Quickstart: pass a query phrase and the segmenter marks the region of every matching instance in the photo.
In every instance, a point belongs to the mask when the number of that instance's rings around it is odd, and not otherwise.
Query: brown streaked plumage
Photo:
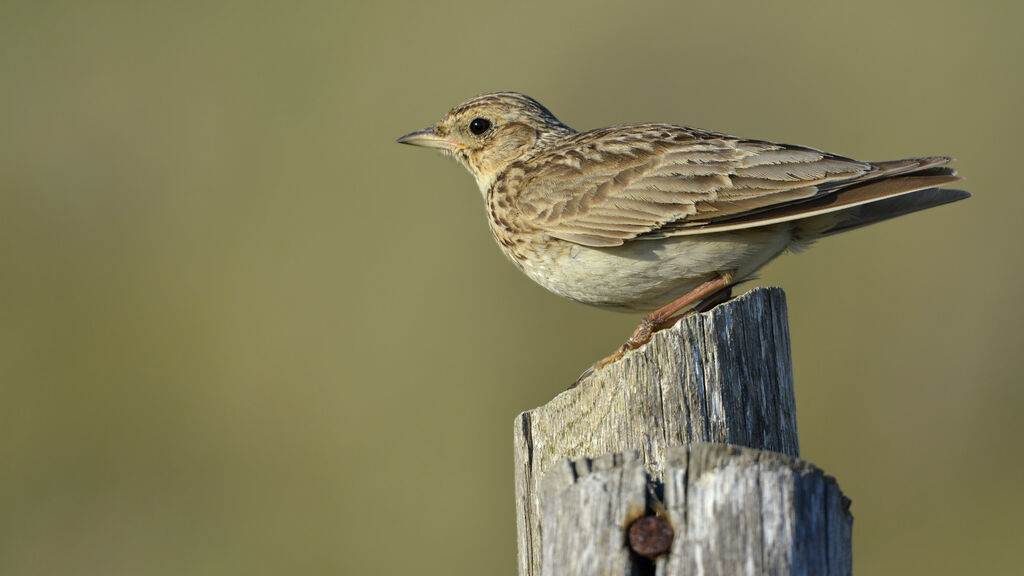
[[[452,109],[438,124],[402,137],[397,142],[436,148],[454,157],[472,173],[485,199],[490,228],[504,253],[527,275],[556,294],[599,307],[633,310],[654,310],[620,350],[597,365],[603,365],[646,342],[655,331],[671,324],[685,307],[720,302],[732,285],[746,279],[786,249],[804,247],[817,238],[968,197],[967,192],[937,188],[961,179],[947,165],[951,158],[931,157],[879,162],[862,162],[808,148],[748,139],[668,124],[637,124],[603,128],[579,133],[565,125],[535,100],[512,91],[480,95]]]

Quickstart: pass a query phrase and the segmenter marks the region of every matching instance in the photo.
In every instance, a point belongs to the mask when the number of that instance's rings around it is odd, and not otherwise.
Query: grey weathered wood
[[[544,533],[554,536],[543,541],[541,574],[575,575],[628,574],[634,561],[625,543],[623,530],[630,520],[643,516],[647,506],[646,499],[647,476],[642,463],[633,452],[622,455],[605,455],[592,460],[584,458],[574,462],[564,461],[548,473],[542,486],[545,524],[542,528]]]
[[[518,415],[515,427],[515,471],[520,575],[537,575],[541,557],[540,480],[552,466],[567,459],[637,451],[646,470],[656,482],[661,479],[668,447],[704,442],[736,444],[799,456],[785,297],[779,288],[756,289],[707,313],[689,316],[672,328],[656,333],[651,342],[583,380],[577,387],[564,392],[544,406]]]
[[[665,481],[665,500],[670,522],[681,529],[672,552],[665,560],[664,574],[771,574],[846,575],[852,572],[851,542],[853,518],[849,511],[849,500],[842,495],[834,478],[825,475],[811,464],[777,453],[732,446],[697,444],[688,449],[680,447],[669,450]]]
[[[851,573],[850,541],[852,517],[835,481],[808,463],[781,454],[721,444],[695,444],[689,447],[673,447],[666,450],[663,512],[675,529],[675,537],[668,553],[650,562],[630,552],[625,534],[630,523],[656,504],[651,501],[647,475],[636,453],[562,462],[552,468],[542,481],[543,503],[541,575],[569,576],[657,574],[663,576],[690,575],[847,575]]]

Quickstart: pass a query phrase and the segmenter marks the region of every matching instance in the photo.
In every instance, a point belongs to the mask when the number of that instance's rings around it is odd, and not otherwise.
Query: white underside
[[[541,255],[532,255],[523,265],[523,271],[535,281],[556,294],[597,307],[641,311],[654,310],[678,298],[721,272],[733,272],[737,281],[748,277],[786,248],[792,240],[792,224],[784,223],[764,227],[666,239],[632,241],[616,248],[593,248],[562,241],[557,243],[558,248]]]

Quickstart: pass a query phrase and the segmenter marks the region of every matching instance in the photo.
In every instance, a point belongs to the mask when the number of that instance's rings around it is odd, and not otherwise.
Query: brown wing
[[[756,214],[821,197],[841,187],[887,175],[923,169],[919,159],[880,164],[864,163],[807,148],[734,138],[670,125],[648,124],[603,129],[580,134],[559,148],[530,160],[515,202],[524,221],[556,237],[587,246],[614,246],[635,238],[650,238],[697,233],[710,224],[750,218]],[[744,227],[760,225],[755,220]]]

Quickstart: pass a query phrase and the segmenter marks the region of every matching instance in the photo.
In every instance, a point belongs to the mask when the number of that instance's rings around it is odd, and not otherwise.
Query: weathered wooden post
[[[623,575],[851,574],[851,514],[835,480],[799,459],[785,295],[779,288],[756,289],[705,314],[689,316],[674,327],[656,334],[650,343],[591,376],[542,407],[520,414],[515,423],[515,453],[519,567],[520,576]]]

